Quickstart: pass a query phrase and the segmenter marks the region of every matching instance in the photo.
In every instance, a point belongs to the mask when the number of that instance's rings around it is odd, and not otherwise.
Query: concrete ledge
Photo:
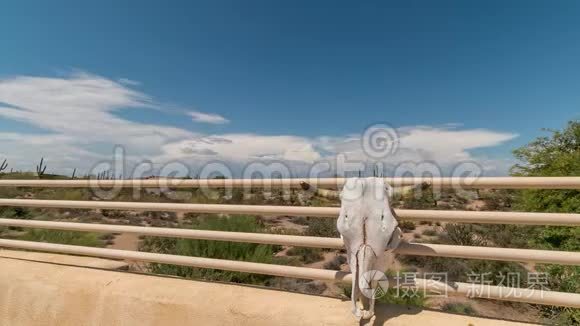
[[[37,262],[5,257],[0,259],[0,325],[52,325],[56,326],[103,325],[113,326],[118,325],[231,325],[358,325],[350,312],[350,303],[336,299],[244,286],[193,281],[157,276],[141,275],[117,271],[110,271]],[[394,305],[379,305],[374,325],[444,325],[448,326],[525,325],[521,323],[490,319],[464,316]]]
[[[66,255],[46,253],[23,251],[0,249],[0,258],[11,258],[25,260],[58,264],[82,267],[89,267],[101,269],[116,270],[127,270],[129,265],[126,262],[92,257],[85,257]]]

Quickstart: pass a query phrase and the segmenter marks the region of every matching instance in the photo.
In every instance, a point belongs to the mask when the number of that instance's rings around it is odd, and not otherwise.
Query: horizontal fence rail
[[[22,219],[0,219],[0,226],[10,226],[77,231],[116,233],[128,233],[152,236],[242,242],[309,247],[340,249],[344,248],[342,240],[338,238],[300,236],[234,232],[148,227],[63,222],[20,220]],[[543,263],[570,265],[580,265],[580,252],[575,252],[485,247],[443,245],[419,243],[402,243],[394,252],[398,254],[458,258]]]
[[[44,243],[14,240],[8,240],[0,239],[0,247],[89,256],[168,264],[193,267],[225,270],[286,277],[347,282],[352,282],[351,273],[310,268],[236,261],[207,258],[119,250]],[[554,305],[580,308],[580,294],[548,291],[542,291],[534,289],[514,288],[486,285],[455,282],[449,284],[433,280],[417,278],[411,285],[406,282],[402,286],[438,293],[503,300],[549,305]],[[394,280],[391,284],[397,284]]]
[[[252,215],[270,216],[274,215],[323,217],[338,218],[340,208],[336,207],[273,206],[253,205],[203,204],[163,203],[131,202],[89,201],[47,200],[20,199],[0,199],[0,206],[51,208],[105,209],[149,211],[160,211],[179,212]],[[558,213],[503,212],[483,211],[412,210],[404,209],[394,209],[399,219],[411,221],[443,222],[464,223],[507,224],[542,225],[580,226],[580,214]]]
[[[302,178],[280,179],[190,179],[161,178],[157,179],[129,179],[107,180],[88,179],[84,180],[0,180],[0,187],[69,187],[73,188],[96,187],[108,188],[117,187],[152,188],[168,187],[173,188],[190,188],[257,187],[279,187],[302,188],[310,186],[336,189],[344,185],[346,178]],[[580,189],[580,177],[468,177],[464,178],[452,177],[392,177],[383,179],[392,186],[410,186],[425,183],[444,188],[457,187],[468,189],[474,188],[509,189]]]
[[[153,253],[1,239],[0,247],[119,259],[262,274],[275,276],[348,282],[352,281],[351,273],[310,268]],[[318,237],[168,228],[13,219],[0,219],[0,226],[4,226],[109,233],[128,233],[149,236],[272,244],[278,245],[343,249],[342,239]],[[279,188],[323,191],[323,188],[334,189],[342,187],[347,179],[343,178],[249,179],[160,179],[102,180],[0,180],[0,187],[47,187],[80,188],[90,187],[105,190],[115,188],[159,188],[163,189],[184,188]],[[51,208],[102,209],[230,214],[236,215],[338,217],[340,207],[316,207],[168,203],[15,199],[0,199],[0,206]],[[395,250],[396,254],[442,257],[572,265],[580,266],[580,252],[448,245],[404,242]],[[402,220],[436,222],[580,226],[580,214],[511,212],[415,210],[397,209],[396,214]],[[580,294],[545,291],[456,282],[446,283],[424,279],[415,279],[414,284],[403,285],[437,293],[455,294],[475,297],[580,308]],[[403,178],[385,178],[386,182],[395,187],[404,187],[430,183],[434,187],[462,189],[580,189],[580,177],[539,177]]]

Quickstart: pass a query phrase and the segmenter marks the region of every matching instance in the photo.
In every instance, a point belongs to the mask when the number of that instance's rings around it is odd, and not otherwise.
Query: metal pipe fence
[[[351,282],[351,273],[310,268],[153,253],[0,239],[0,247],[158,263],[299,278]],[[88,232],[129,233],[150,236],[271,244],[340,249],[344,247],[341,239],[318,237],[164,228],[12,219],[0,219],[0,226],[11,226]],[[52,208],[136,210],[141,211],[157,211],[259,215],[307,216],[337,218],[340,207],[317,207],[159,203],[98,201],[41,200],[23,199],[0,199],[0,206]],[[163,179],[135,180],[0,180],[0,187],[54,187],[77,188],[93,187],[104,188],[120,187],[147,188],[173,188],[282,187],[307,189],[311,187],[338,188],[344,184],[346,178],[332,178],[306,179]],[[398,254],[524,262],[570,265],[580,265],[580,252],[464,246],[404,242],[394,253]],[[396,209],[396,213],[401,220],[436,222],[510,224],[580,226],[580,214],[422,210]],[[424,279],[417,279],[409,286],[429,291],[505,300],[580,308],[580,294],[464,283],[459,282],[445,283]],[[439,187],[459,187],[466,189],[482,188],[489,189],[580,189],[580,177],[483,177],[479,178],[384,178],[392,186],[411,186],[425,183]]]

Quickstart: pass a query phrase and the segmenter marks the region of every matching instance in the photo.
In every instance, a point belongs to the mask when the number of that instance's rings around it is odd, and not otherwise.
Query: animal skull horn
[[[375,293],[377,286],[377,279],[369,281],[368,276],[376,271],[382,273],[385,269],[385,251],[395,249],[400,243],[402,234],[394,213],[389,204],[389,197],[392,193],[392,188],[381,178],[371,177],[367,178],[349,178],[346,182],[341,193],[341,205],[340,214],[336,225],[346,246],[348,263],[353,277],[351,298],[353,306],[353,313],[357,318],[368,319],[374,315]],[[360,298],[362,308],[357,304]],[[364,294],[361,289],[365,290]]]

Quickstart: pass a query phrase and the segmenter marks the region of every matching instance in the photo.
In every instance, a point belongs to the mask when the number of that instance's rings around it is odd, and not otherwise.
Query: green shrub
[[[102,209],[101,212],[102,215],[108,218],[116,219],[125,218],[127,217],[128,211],[124,211],[112,209]]]
[[[271,245],[202,240],[165,238],[145,237],[141,249],[159,253],[243,261],[265,263],[286,262],[283,260],[277,259],[273,256],[278,247]],[[154,273],[173,275],[190,278],[254,284],[264,284],[273,277],[264,275],[243,273],[238,272],[158,264],[150,264],[150,271]],[[222,217],[211,217],[195,220],[193,228],[198,229],[240,232],[262,232],[264,227],[260,220],[254,217],[244,216],[237,216],[232,218]]]
[[[327,218],[315,217],[311,217],[308,221],[308,227],[305,233],[310,236],[327,237],[338,237],[340,236],[338,232],[335,219]]]
[[[405,305],[409,305],[413,306],[424,307],[426,302],[426,299],[422,291],[418,290],[413,292],[412,290],[406,291],[402,289],[389,288],[386,292],[376,299],[377,302],[392,304]],[[352,293],[352,287],[347,285],[341,285],[340,287],[343,293],[346,297],[350,298]]]
[[[309,223],[307,218],[302,216],[298,216],[294,217],[291,217],[290,220],[293,223],[300,225],[308,225],[308,223]]]
[[[287,251],[287,255],[292,256],[299,256],[301,261],[306,264],[314,263],[323,259],[322,253],[322,249],[318,248],[298,247],[293,247]]]
[[[546,177],[557,176],[567,176],[574,177],[580,175],[580,120],[571,120],[563,130],[549,130],[550,135],[537,138],[529,143],[515,150],[514,155],[520,163],[512,166],[512,174],[516,176]],[[513,206],[516,210],[540,212],[580,213],[580,189],[544,189],[540,190],[530,189],[516,192],[513,201]],[[528,240],[529,247],[554,250],[580,251],[580,227],[539,226],[531,229],[522,239]],[[580,293],[580,266],[544,265],[538,267],[538,271],[549,273],[548,286],[551,290],[565,292]],[[543,306],[542,311],[547,317],[562,325],[580,324],[580,309]]]
[[[413,306],[424,307],[426,302],[426,299],[423,292],[420,290],[414,291],[410,288],[407,293],[405,289],[399,289],[399,290],[390,287],[384,295],[377,299],[378,302],[393,304],[404,305],[409,305]]]
[[[341,271],[341,265],[345,264],[347,262],[347,258],[341,255],[336,255],[330,262],[326,262],[323,266],[324,269],[335,270],[339,271],[340,269]]]
[[[432,187],[428,184],[423,184],[416,188],[415,188],[408,192],[403,195],[403,208],[412,209],[432,209],[436,208],[437,204],[433,191]]]
[[[473,307],[470,306],[472,305],[461,303],[446,303],[442,308],[443,311],[467,315],[476,315],[477,313]]]
[[[413,230],[415,230],[416,227],[414,222],[410,221],[403,221],[399,223],[399,225],[403,232],[409,232]]]
[[[425,229],[422,234],[426,236],[435,236],[437,235],[437,231],[433,229]]]
[[[79,246],[100,247],[104,246],[104,242],[99,238],[103,235],[92,233],[69,231],[34,229],[30,229],[23,235],[18,237],[18,239],[22,240],[42,242],[62,244],[75,245]]]
[[[480,246],[485,245],[485,239],[480,235],[484,232],[480,231],[482,227],[478,225],[468,224],[459,224],[447,223],[444,228],[445,233],[441,236],[451,244],[466,246]]]
[[[22,207],[0,207],[0,218],[4,218],[25,219],[31,219],[32,215],[30,209]]]

